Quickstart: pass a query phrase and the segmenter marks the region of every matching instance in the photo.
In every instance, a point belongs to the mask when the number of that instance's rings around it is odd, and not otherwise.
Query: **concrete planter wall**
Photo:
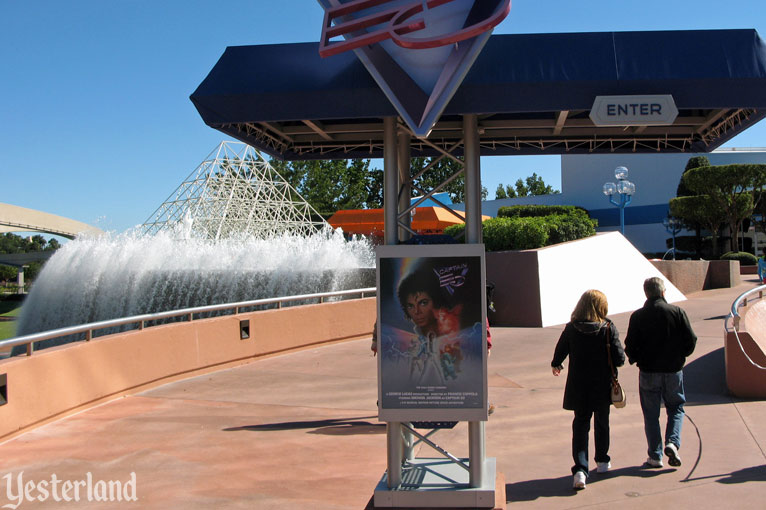
[[[494,300],[497,312],[489,315],[490,324],[500,326],[523,327],[544,327],[568,322],[572,311],[582,293],[589,289],[599,289],[607,295],[610,314],[631,311],[641,307],[644,303],[643,282],[646,278],[655,276],[663,278],[663,274],[656,268],[619,233],[610,232],[583,239],[532,250],[486,253],[487,280],[496,285]],[[684,295],[665,277],[667,290],[666,296],[669,302],[685,300]]]
[[[651,261],[654,266],[676,286],[684,294],[710,289],[735,287],[741,283],[739,261],[717,260],[710,261],[702,260],[682,260],[666,261]]]

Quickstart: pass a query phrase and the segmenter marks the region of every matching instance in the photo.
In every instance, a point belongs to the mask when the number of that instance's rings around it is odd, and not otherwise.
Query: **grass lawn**
[[[21,310],[21,303],[17,301],[0,301],[0,318],[5,317],[18,317]],[[6,321],[0,320],[0,340],[7,339],[15,336],[16,328],[16,321]]]

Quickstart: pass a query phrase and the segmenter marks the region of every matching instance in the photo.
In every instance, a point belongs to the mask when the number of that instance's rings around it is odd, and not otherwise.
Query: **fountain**
[[[375,286],[375,257],[370,243],[365,240],[345,240],[342,231],[334,231],[321,217],[282,177],[260,153],[241,142],[221,142],[144,224],[124,234],[109,234],[98,237],[80,237],[59,249],[44,266],[22,308],[17,333],[22,335],[105,320],[192,307]],[[78,340],[78,336],[35,342],[36,349]],[[13,354],[22,352],[24,347],[16,347]],[[119,329],[108,329],[100,333],[112,333]]]
[[[199,306],[283,296],[333,291],[374,286],[374,251],[366,240],[345,241],[342,232],[326,228],[309,237],[287,234],[266,238],[246,237],[211,240],[188,237],[188,222],[181,222],[176,230],[147,235],[131,232],[123,234],[79,238],[66,244],[46,263],[24,304],[18,326],[18,336],[69,326],[122,317]],[[54,344],[46,342],[36,347],[47,347]]]

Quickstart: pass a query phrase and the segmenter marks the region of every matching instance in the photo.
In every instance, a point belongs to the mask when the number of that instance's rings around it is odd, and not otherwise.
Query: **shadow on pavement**
[[[338,436],[347,435],[372,434],[385,434],[386,430],[386,423],[371,423],[367,421],[358,421],[376,418],[378,416],[365,416],[354,418],[344,418],[320,420],[273,423],[266,424],[227,428],[223,429],[225,431],[283,431],[288,430],[311,429],[306,433]]]
[[[728,394],[725,377],[725,359],[724,348],[721,347],[687,364],[684,369],[684,384],[687,401],[686,406],[732,403],[732,400]]]
[[[755,481],[759,481],[766,482],[766,465],[762,465],[760,466],[755,466],[735,471],[731,473],[725,478],[716,481],[716,482],[727,484],[734,484]]]
[[[736,484],[757,481],[766,482],[766,465],[762,465],[742,469],[726,474],[711,475],[702,477],[690,478],[681,481],[684,482],[691,482],[716,478],[720,478],[715,482],[726,484]]]
[[[530,480],[506,484],[506,502],[533,501],[541,498],[554,497],[571,497],[578,493],[572,489],[572,479],[571,474],[563,477]],[[593,470],[588,479],[587,484],[592,485],[597,483],[601,480],[623,476],[650,478],[674,471],[674,469],[663,469],[649,468],[642,466],[634,466],[614,470],[600,475]]]

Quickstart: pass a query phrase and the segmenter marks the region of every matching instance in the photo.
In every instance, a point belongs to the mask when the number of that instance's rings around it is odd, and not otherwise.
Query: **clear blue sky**
[[[2,0],[0,6],[0,202],[51,212],[118,232],[144,222],[225,136],[204,124],[188,98],[229,45],[318,41],[323,12],[316,0]],[[511,13],[494,33],[518,33],[696,29],[754,28],[766,39],[766,9],[762,0],[697,1],[513,0]],[[482,179],[492,197],[498,182],[508,184],[537,172],[548,183],[560,188],[559,156],[483,158]],[[761,122],[725,146],[766,147],[766,122]]]

